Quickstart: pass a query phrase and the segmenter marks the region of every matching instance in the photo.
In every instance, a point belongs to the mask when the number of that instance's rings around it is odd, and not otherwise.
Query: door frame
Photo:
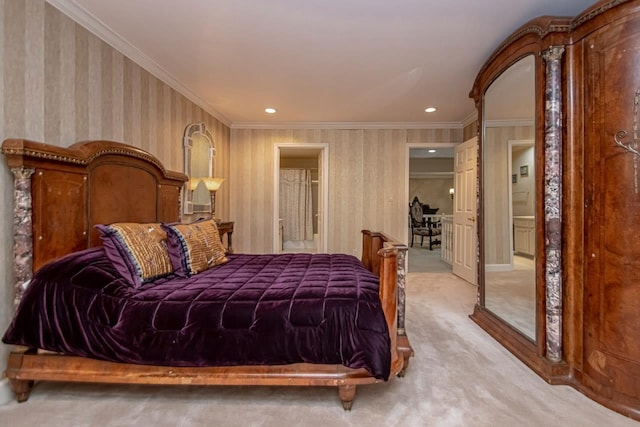
[[[280,253],[282,250],[279,243],[279,198],[280,166],[281,148],[286,148],[307,149],[321,152],[318,156],[319,181],[318,186],[318,234],[319,236],[317,250],[318,254],[328,250],[328,210],[329,194],[328,190],[329,186],[329,143],[274,143],[274,199],[273,204],[274,208],[273,213],[273,253]]]
[[[424,142],[426,143],[418,142],[406,143],[405,166],[406,173],[405,178],[405,187],[404,192],[406,201],[403,206],[404,206],[405,214],[407,215],[405,219],[407,228],[408,228],[408,208],[410,201],[411,203],[409,192],[410,170],[410,150],[413,148],[450,148],[455,147],[459,143],[450,143]],[[409,244],[409,231],[406,229],[402,241],[408,246]],[[408,256],[407,263],[407,269],[410,261]],[[454,182],[454,192],[458,190],[455,189],[455,179]]]

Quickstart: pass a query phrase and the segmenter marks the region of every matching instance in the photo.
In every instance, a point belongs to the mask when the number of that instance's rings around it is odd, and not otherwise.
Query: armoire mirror
[[[635,147],[631,134],[637,130],[640,80],[640,1],[600,0],[574,18],[540,16],[523,25],[498,46],[479,71],[470,94],[478,107],[480,146],[478,229],[479,235],[479,295],[471,319],[548,383],[570,385],[590,398],[626,416],[640,419],[640,351],[637,338],[640,330],[637,284],[639,252],[636,235],[640,202]],[[515,272],[518,256],[534,248],[527,277],[502,283],[495,278]],[[530,299],[516,299],[510,291],[525,283]],[[534,214],[522,213],[516,203],[533,202]],[[522,158],[532,141],[535,161]],[[530,113],[514,115],[526,98]],[[535,179],[530,190],[519,187],[526,177]],[[514,132],[507,136],[496,138],[508,124]],[[533,90],[533,100],[522,90]],[[498,108],[507,101],[508,109]],[[515,317],[516,311],[527,317]]]
[[[210,213],[212,210],[210,193],[206,186],[205,181],[201,178],[211,178],[215,175],[213,168],[215,152],[212,135],[204,123],[195,123],[186,127],[184,135],[184,169],[190,180],[185,185],[184,210],[184,214]]]
[[[535,57],[530,54],[519,59],[503,71],[488,87],[483,96],[483,144],[483,189],[482,194],[483,220],[484,277],[480,279],[484,287],[484,307],[496,316],[520,332],[533,342],[536,338],[536,331],[535,232],[536,216],[535,143]]]

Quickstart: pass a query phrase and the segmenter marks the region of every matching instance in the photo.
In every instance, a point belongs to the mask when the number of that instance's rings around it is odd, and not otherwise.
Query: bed
[[[405,246],[379,232],[363,231],[362,260],[342,254],[262,255],[226,254],[220,265],[188,275],[170,271],[146,281],[131,284],[113,260],[106,227],[113,224],[162,225],[169,237],[180,226],[180,194],[187,176],[166,170],[157,158],[142,150],[120,143],[104,141],[81,142],[66,149],[24,140],[6,140],[1,148],[14,175],[14,266],[16,306],[24,301],[5,338],[17,347],[10,353],[5,373],[19,402],[27,400],[35,381],[62,381],[153,384],[335,386],[345,409],[351,409],[357,385],[385,382],[392,376],[403,376],[413,353],[404,329]],[[206,222],[184,227],[212,225]],[[54,315],[47,321],[42,312]],[[347,324],[349,332],[338,330]]]

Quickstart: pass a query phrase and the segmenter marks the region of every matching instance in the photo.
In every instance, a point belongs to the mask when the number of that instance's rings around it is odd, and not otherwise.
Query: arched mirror
[[[536,276],[535,265],[536,231],[535,126],[535,56],[528,54],[513,63],[491,82],[483,96],[483,126],[482,130],[483,186],[482,190],[484,271],[483,284],[483,304],[486,309],[532,341],[536,341]]]
[[[212,178],[214,175],[214,168],[213,168],[215,152],[212,135],[204,123],[195,123],[190,125],[185,129],[184,140],[184,163],[185,173],[189,176],[189,180],[185,185],[184,214],[212,213],[212,199],[211,194],[207,186],[207,178]]]

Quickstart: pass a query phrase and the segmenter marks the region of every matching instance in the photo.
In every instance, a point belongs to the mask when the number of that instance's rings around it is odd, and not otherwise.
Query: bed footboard
[[[402,359],[402,367],[397,374],[400,378],[404,376],[409,364],[409,360],[414,354],[405,330],[406,284],[406,256],[408,249],[407,245],[399,242],[384,233],[362,230],[363,237],[362,262],[365,267],[380,277],[380,288],[381,298],[390,328],[393,322],[395,331],[395,342],[393,346],[398,354]],[[390,288],[396,292],[392,299],[388,294]],[[390,321],[391,316],[395,316],[395,322]],[[391,303],[396,305],[391,307]]]

